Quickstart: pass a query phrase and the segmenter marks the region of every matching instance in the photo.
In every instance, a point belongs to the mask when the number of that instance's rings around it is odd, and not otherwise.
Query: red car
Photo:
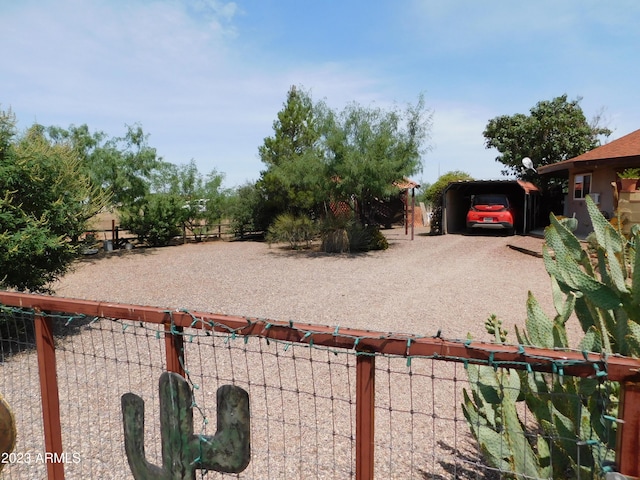
[[[477,229],[500,229],[505,231],[511,236],[514,232],[514,212],[506,195],[502,194],[480,194],[472,196],[471,205],[466,218],[467,231],[471,232]]]

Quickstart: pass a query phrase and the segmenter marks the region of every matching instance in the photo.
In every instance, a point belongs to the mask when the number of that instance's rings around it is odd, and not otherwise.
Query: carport
[[[470,205],[472,195],[496,193],[507,195],[516,212],[515,221],[515,233],[525,234],[538,227],[539,191],[537,187],[531,183],[519,180],[479,180],[475,181],[459,181],[450,183],[443,192],[442,233],[466,233],[466,215]]]

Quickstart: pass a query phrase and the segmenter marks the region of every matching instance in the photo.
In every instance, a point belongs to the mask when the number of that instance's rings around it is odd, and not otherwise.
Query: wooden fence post
[[[183,327],[176,326],[170,323],[168,324],[165,323],[165,337],[166,357],[167,371],[177,373],[184,377],[185,375],[184,366],[184,352]]]
[[[373,480],[374,476],[374,429],[375,415],[374,411],[375,405],[375,355],[358,355],[356,362],[356,480]]]
[[[60,418],[59,395],[58,391],[55,350],[52,319],[36,312],[34,316],[36,343],[41,394],[45,447],[45,454],[48,480],[64,480],[64,465],[62,461],[52,461],[51,454],[54,459],[61,458],[63,451]]]
[[[619,473],[629,477],[640,477],[640,383],[636,382],[625,382],[621,384],[621,391],[618,417],[623,421],[618,427],[616,453],[616,462]]]

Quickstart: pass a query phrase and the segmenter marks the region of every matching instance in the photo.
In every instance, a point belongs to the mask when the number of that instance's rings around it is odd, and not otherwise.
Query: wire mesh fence
[[[164,312],[168,324],[117,317],[5,307],[1,309],[0,391],[15,412],[18,436],[13,458],[5,460],[1,479],[47,478],[48,447],[44,439],[43,412],[34,324],[39,314],[53,322],[62,454],[52,460],[63,464],[65,478],[133,479],[125,451],[120,396],[131,391],[144,399],[144,442],[147,461],[162,466],[158,378],[171,364],[166,335],[181,337],[180,366],[193,392],[194,428],[196,435],[214,435],[216,430],[216,391],[222,385],[233,384],[249,393],[251,428],[251,462],[239,475],[198,469],[198,478],[296,479],[301,478],[367,478],[358,474],[363,462],[371,461],[375,479],[490,479],[508,476],[508,468],[488,464],[486,452],[478,446],[463,410],[464,391],[470,392],[484,384],[477,371],[468,367],[478,361],[497,373],[514,362],[501,363],[500,348],[490,352],[488,362],[485,353],[461,359],[456,351],[422,354],[418,337],[402,337],[405,352],[376,351],[369,343],[397,344],[398,338],[380,333],[331,332],[311,327],[244,318],[244,325],[216,323],[194,313],[181,312],[181,327],[170,312]],[[530,375],[547,368],[551,384],[571,377],[571,368],[584,368],[599,384],[608,380],[605,374],[596,378],[595,372],[605,370],[600,359],[586,357],[566,363],[567,354],[556,356],[562,369],[549,367],[536,355],[529,355]],[[362,395],[359,360],[370,360],[374,368],[370,379],[374,400],[370,426],[361,413]],[[523,441],[531,443],[542,431],[524,404],[517,405],[525,425]],[[615,430],[616,419],[609,416],[617,407],[617,398],[601,389],[602,419]],[[363,460],[356,433],[370,427],[374,433],[369,449],[371,460]],[[615,460],[614,443],[598,445],[602,452],[597,461]],[[472,351],[470,343],[457,342],[463,351]],[[622,368],[638,368],[639,364],[629,360]],[[577,391],[569,401],[585,402]],[[508,393],[510,384],[498,386]],[[528,356],[519,356],[524,366]]]

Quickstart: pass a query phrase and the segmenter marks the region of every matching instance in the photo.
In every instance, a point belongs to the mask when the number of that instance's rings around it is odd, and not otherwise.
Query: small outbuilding
[[[450,183],[443,192],[442,205],[442,233],[466,233],[466,216],[470,206],[472,196],[480,194],[506,194],[516,212],[514,229],[516,234],[526,234],[539,227],[539,220],[541,207],[538,188],[531,183],[519,180],[475,180],[473,181],[458,181]]]

